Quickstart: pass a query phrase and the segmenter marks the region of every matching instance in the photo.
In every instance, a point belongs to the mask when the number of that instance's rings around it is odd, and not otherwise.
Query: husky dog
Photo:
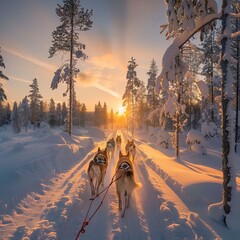
[[[99,187],[101,183],[103,187],[104,179],[105,177],[108,164],[108,162],[107,149],[103,150],[102,151],[99,147],[98,150],[98,151],[92,161],[90,161],[88,169],[88,174],[90,182],[91,191],[92,197],[96,196],[99,192]]]
[[[121,139],[121,135],[117,135],[116,140],[116,144],[118,149],[121,149],[121,144],[122,140]]]
[[[127,154],[129,151],[131,158],[132,156],[132,161],[133,163],[135,158],[136,152],[136,146],[134,142],[134,140],[130,141],[128,140],[126,145],[125,148]]]
[[[110,159],[114,156],[115,148],[115,142],[114,138],[112,138],[108,141],[107,142],[106,147],[109,160]]]
[[[119,209],[122,213],[122,217],[124,217],[125,212],[126,208],[130,207],[130,199],[132,191],[137,187],[141,185],[135,181],[134,174],[133,166],[131,161],[129,158],[129,153],[128,151],[127,155],[123,155],[121,151],[119,153],[119,159],[117,163],[116,170],[116,180],[117,178],[116,185],[117,193],[119,204]]]

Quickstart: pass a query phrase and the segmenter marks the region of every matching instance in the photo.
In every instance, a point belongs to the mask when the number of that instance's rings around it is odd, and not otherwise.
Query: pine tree
[[[53,99],[53,98],[50,99],[49,110],[49,114],[48,119],[49,125],[53,128],[55,126],[56,122],[56,114],[55,103]]]
[[[63,122],[62,115],[62,108],[61,103],[57,103],[56,110],[56,124],[59,126],[61,126]]]
[[[34,130],[35,130],[37,122],[40,120],[40,100],[42,97],[39,92],[39,89],[37,79],[35,79],[37,78],[33,79],[33,83],[30,85],[29,85],[31,89],[30,91],[30,95],[27,96],[30,98],[31,119],[31,121],[34,126]]]
[[[215,93],[214,88],[216,88],[215,85],[214,81],[215,77],[220,75],[219,71],[217,67],[219,61],[220,53],[220,47],[218,43],[216,38],[217,38],[219,34],[219,30],[217,29],[211,29],[209,34],[207,34],[203,41],[201,45],[202,46],[203,56],[203,63],[204,65],[202,69],[202,74],[206,76],[206,80],[209,85],[209,98],[211,105],[211,122],[216,122],[216,117],[218,117],[214,115],[215,109],[216,107],[214,103]]]
[[[47,122],[47,102],[44,102],[43,100],[41,101],[40,102],[40,107],[39,120],[45,122]]]
[[[29,121],[30,115],[29,100],[28,101],[27,97],[26,95],[19,106],[19,112],[22,125],[25,127],[25,132],[27,132],[28,123]]]
[[[81,105],[80,120],[80,125],[81,127],[85,127],[86,121],[86,115],[87,109],[85,104],[84,103]]]
[[[62,115],[62,125],[63,123],[66,127],[66,132],[68,130],[66,124],[68,117],[68,109],[65,102],[63,102],[62,107],[62,112],[61,117]]]
[[[103,114],[102,112],[103,116],[102,118],[104,119],[102,119],[104,127],[106,130],[108,123],[107,108],[106,102],[104,102],[103,109],[102,108]]]
[[[7,97],[2,86],[2,83],[0,83],[0,102],[5,101],[3,100],[7,100]],[[5,68],[5,64],[4,64],[2,55],[1,54],[1,48],[0,50],[0,68]],[[9,80],[7,76],[6,77],[0,69],[0,79],[2,79]]]
[[[69,63],[65,64],[56,71],[51,86],[52,90],[53,89],[57,88],[59,82],[65,82],[67,85],[67,93],[69,90],[69,101],[68,124],[68,132],[71,136],[72,128],[72,111],[73,103],[74,81],[73,79],[79,71],[76,67],[77,59],[78,58],[85,60],[87,56],[83,51],[85,49],[85,45],[79,42],[79,35],[80,31],[87,31],[92,27],[92,23],[91,19],[92,15],[92,10],[85,10],[81,7],[80,0],[63,0],[63,6],[58,5],[58,8],[56,9],[56,13],[59,17],[62,24],[56,28],[56,29],[52,34],[53,38],[52,45],[49,50],[50,56],[51,58],[59,51],[68,52],[70,55]]]
[[[12,122],[12,126],[14,133],[19,133],[21,132],[20,123],[20,118],[18,110],[17,102],[14,102],[12,115],[11,118]]]
[[[99,100],[98,104],[95,104],[94,118],[94,122],[97,127],[100,127],[102,124],[102,107],[100,102]]]
[[[140,86],[140,81],[137,77],[137,73],[136,73],[135,69],[138,65],[136,63],[135,59],[132,57],[130,61],[128,61],[128,69],[126,77],[127,79],[127,84],[125,90],[125,92],[122,98],[123,100],[123,106],[126,106],[127,119],[131,118],[131,129],[132,137],[134,134],[134,122],[136,119],[136,107],[135,109],[136,104],[136,100],[137,92]]]
[[[2,127],[5,123],[5,118],[4,107],[2,101],[0,101],[0,127]]]
[[[157,94],[155,92],[156,80],[157,78],[158,68],[154,59],[153,59],[151,63],[149,71],[147,73],[148,77],[149,76],[148,80],[147,89],[147,98],[148,106],[150,110],[150,112],[152,112],[158,107],[159,103],[159,98]],[[156,126],[157,122],[156,116],[153,116],[152,122],[154,127]]]
[[[136,113],[136,117],[139,129],[143,127],[143,123],[146,122],[147,114],[147,90],[143,81],[140,81],[140,85],[137,92],[136,99],[136,109],[137,107]]]

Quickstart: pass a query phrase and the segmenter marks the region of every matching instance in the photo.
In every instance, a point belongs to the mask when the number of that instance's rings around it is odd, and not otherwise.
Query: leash
[[[102,205],[105,198],[111,185],[118,180],[123,176],[123,174],[121,175],[117,178],[115,178],[117,173],[115,173],[112,178],[111,181],[108,186],[95,196],[94,197],[89,199],[91,201],[86,214],[83,222],[81,227],[78,232],[76,237],[75,240],[78,240],[80,236],[81,232],[83,235],[86,231],[85,228],[89,223],[94,216],[99,210]],[[96,209],[93,213],[89,218],[87,221],[88,215],[92,206],[93,201],[104,192],[105,192],[102,199],[100,203]]]

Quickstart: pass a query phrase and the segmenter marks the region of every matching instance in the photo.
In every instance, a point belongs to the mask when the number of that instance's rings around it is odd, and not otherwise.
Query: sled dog
[[[119,204],[119,211],[121,211],[121,216],[124,217],[125,212],[126,208],[130,207],[130,199],[132,191],[137,187],[141,185],[135,181],[134,175],[134,171],[132,163],[130,159],[129,158],[129,153],[128,151],[127,155],[123,155],[121,151],[119,153],[119,159],[116,166],[116,180],[117,178],[116,185],[117,193]]]
[[[112,138],[108,141],[107,142],[106,147],[109,160],[110,159],[114,156],[115,148],[115,142],[114,138]]]
[[[132,158],[132,162],[134,162],[135,157],[136,153],[136,146],[134,142],[134,140],[130,141],[128,140],[126,145],[125,147],[126,153],[130,152],[129,153]]]
[[[116,144],[118,149],[121,149],[121,144],[122,140],[121,139],[121,135],[117,135],[116,140]]]
[[[103,150],[102,151],[99,147],[98,150],[92,161],[90,161],[88,169],[88,173],[90,184],[92,197],[96,196],[99,192],[99,187],[101,183],[103,187],[104,179],[105,177],[108,164],[108,162],[107,149]]]

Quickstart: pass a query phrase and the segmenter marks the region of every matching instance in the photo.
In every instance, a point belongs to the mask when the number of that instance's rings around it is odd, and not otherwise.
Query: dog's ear
[[[121,158],[123,156],[121,151],[119,151],[119,158]]]
[[[127,142],[129,143],[129,138]]]
[[[98,153],[101,151],[99,146],[98,149]]]

